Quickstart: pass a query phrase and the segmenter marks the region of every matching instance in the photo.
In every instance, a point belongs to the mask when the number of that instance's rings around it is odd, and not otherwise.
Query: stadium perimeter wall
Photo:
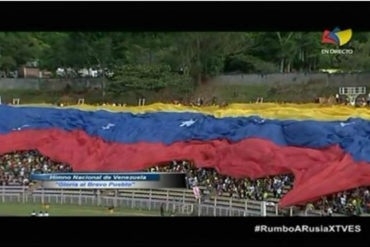
[[[366,86],[370,86],[370,73],[342,73],[338,74],[318,73],[277,73],[273,74],[250,74],[224,75],[218,76],[212,79],[211,82],[220,85],[259,85],[294,84],[300,85],[301,84],[311,84],[309,83],[321,84],[324,86],[328,86],[333,85],[340,86],[344,85],[349,86],[355,86],[359,85]]]
[[[36,79],[16,78],[18,79],[12,78],[0,78],[0,90],[38,90],[57,91],[61,91],[65,89],[68,85],[72,88],[95,88],[100,89],[102,80],[98,78],[86,79],[72,79],[68,80],[64,79]]]
[[[370,86],[370,73],[345,73],[339,74],[317,73],[276,73],[274,74],[244,74],[222,75],[210,79],[209,82],[219,85],[237,85],[241,86],[256,85],[289,85],[294,84],[298,85],[315,84],[319,84],[325,86],[352,86]],[[69,85],[73,87],[95,88],[100,89],[101,87],[102,79],[98,78],[63,79],[42,79],[14,78],[0,78],[0,90],[44,90],[57,91],[64,90]]]

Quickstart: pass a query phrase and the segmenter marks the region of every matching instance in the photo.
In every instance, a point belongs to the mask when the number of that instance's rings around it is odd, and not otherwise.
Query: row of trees
[[[115,79],[126,87],[138,87],[156,89],[157,85],[166,86],[168,82],[162,82],[171,78],[170,83],[180,82],[179,75],[186,81],[190,78],[197,83],[208,77],[222,73],[242,72],[249,73],[293,72],[294,71],[309,72],[316,71],[321,68],[338,68],[342,70],[368,70],[370,66],[370,33],[355,33],[352,40],[347,47],[354,49],[354,54],[350,56],[326,55],[321,54],[321,48],[336,48],[331,44],[321,44],[321,32],[190,32],[23,32],[2,32],[0,36],[0,70],[8,72],[30,61],[37,61],[41,68],[53,71],[60,67],[78,69],[89,67],[96,68],[107,68],[115,73]],[[158,77],[149,82],[142,83],[137,75],[149,73]]]

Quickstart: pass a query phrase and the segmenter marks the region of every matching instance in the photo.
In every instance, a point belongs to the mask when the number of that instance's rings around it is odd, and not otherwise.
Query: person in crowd
[[[336,98],[336,102],[337,104],[340,103],[340,97],[338,93],[337,93],[335,97]]]
[[[215,96],[213,96],[211,100],[211,104],[215,106],[216,104],[217,106],[217,97]]]
[[[196,103],[197,106],[202,106],[203,104],[203,99],[200,97],[198,97]]]
[[[313,202],[312,204],[311,202],[307,204],[306,207],[305,211],[305,215],[310,214],[315,208],[313,204]]]
[[[332,216],[333,214],[333,210],[331,206],[328,206],[327,209],[327,214],[328,216]]]
[[[31,214],[32,217],[35,217],[36,215],[36,213],[34,209]]]
[[[228,106],[228,102],[226,101],[222,101],[219,107],[223,108]]]
[[[163,202],[160,207],[160,215],[162,216],[166,216],[164,214],[165,210],[165,206]]]
[[[194,195],[197,200],[201,199],[201,193],[199,187],[195,184],[194,183],[192,187]]]

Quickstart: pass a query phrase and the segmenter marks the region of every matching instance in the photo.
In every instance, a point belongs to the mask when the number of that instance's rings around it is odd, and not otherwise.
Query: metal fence
[[[165,210],[176,215],[209,216],[292,216],[300,215],[313,216],[320,215],[316,212],[312,212],[308,215],[301,212],[292,207],[284,210],[279,209],[276,203],[263,201],[257,201],[245,199],[237,199],[230,197],[214,197],[208,196],[200,200],[196,200],[191,190],[181,189],[138,189],[132,190],[128,189],[122,190],[95,190],[49,189],[41,188],[33,190],[25,186],[0,186],[0,202],[35,203],[64,204],[75,204],[80,205],[133,208],[151,210],[159,210],[162,205],[165,206]]]

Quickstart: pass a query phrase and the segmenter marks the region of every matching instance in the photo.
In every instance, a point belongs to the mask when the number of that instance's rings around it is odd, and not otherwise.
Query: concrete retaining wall
[[[370,86],[370,73],[342,74],[337,74],[317,73],[313,74],[303,73],[281,73],[277,74],[250,74],[228,75],[223,75],[213,78],[212,82],[217,84],[224,85],[269,85],[278,84],[282,85],[287,84],[305,84],[314,83],[321,84],[324,86],[328,86],[332,85],[339,86],[350,86],[355,85]]]
[[[30,79],[16,78],[18,79],[10,78],[0,78],[0,90],[40,90],[59,91],[65,89],[68,84],[73,88],[101,88],[101,79],[78,79],[68,80],[62,79],[64,80],[58,79]]]

